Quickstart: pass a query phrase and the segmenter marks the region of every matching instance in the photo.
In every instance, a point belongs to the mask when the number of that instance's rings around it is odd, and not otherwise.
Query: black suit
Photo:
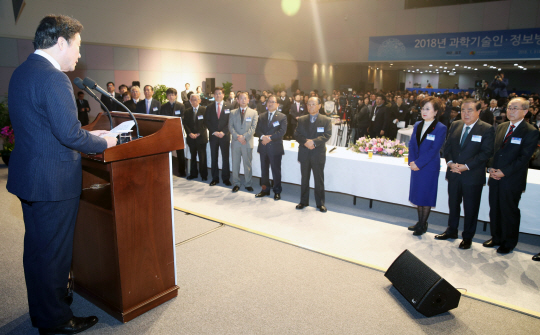
[[[259,115],[266,112],[267,110],[266,100],[264,103],[260,102],[257,103],[256,109]]]
[[[269,169],[271,166],[274,184],[273,190],[275,194],[280,194],[282,190],[281,183],[281,166],[282,156],[284,155],[283,138],[287,129],[287,117],[285,114],[281,113],[276,110],[270,122],[269,119],[269,112],[266,112],[260,115],[255,132],[260,135],[258,147],[257,151],[260,155],[261,165],[261,183],[263,188],[263,192],[269,193],[270,186],[269,175]],[[262,136],[264,135],[270,136],[271,141],[265,145],[262,144]]]
[[[84,99],[82,101],[78,99],[76,100],[78,113],[78,118],[81,123],[82,127],[89,124],[89,118],[88,113],[91,111],[88,101]],[[83,111],[83,107],[85,110],[87,107],[87,110]]]
[[[231,109],[231,105],[225,101],[223,101],[223,106],[221,110],[221,114],[219,120],[217,115],[216,102],[213,103],[207,106],[204,119],[209,132],[209,138],[211,153],[211,162],[212,180],[218,182],[219,182],[219,167],[218,163],[219,151],[221,148],[222,160],[222,180],[226,182],[230,181],[230,166],[229,162],[230,144],[231,139],[228,126]],[[212,134],[216,132],[223,132],[224,134],[223,138],[219,138]]]
[[[395,139],[397,135],[397,121],[395,124],[394,121],[399,118],[398,117],[398,112],[399,114],[398,108],[396,103],[392,102],[386,105],[386,109],[388,114],[389,122],[387,123],[387,127],[385,128],[385,132],[384,136],[391,139]]]
[[[104,105],[106,106],[109,111],[116,111],[120,110],[118,105],[117,104],[110,96],[102,94],[101,96],[101,100]],[[115,92],[114,95],[116,100],[121,101],[122,99],[120,94]],[[102,106],[102,110],[104,110]]]
[[[197,177],[200,169],[201,178],[206,179],[208,175],[206,147],[207,147],[208,139],[207,128],[204,120],[206,111],[206,107],[199,105],[197,109],[197,113],[194,116],[194,109],[192,108],[187,109],[184,118],[184,127],[186,131],[186,140],[190,150],[191,158],[190,177]],[[189,134],[201,134],[195,139],[191,138]],[[199,160],[199,170],[197,167],[197,155]]]
[[[148,114],[154,114],[158,115],[160,114],[161,104],[158,100],[154,99],[152,99],[150,105],[149,112]],[[136,113],[145,114],[147,114],[146,106],[146,99],[142,99],[141,101],[140,99],[136,106]]]
[[[494,155],[488,162],[488,168],[500,169],[504,175],[499,181],[489,177],[490,222],[492,241],[504,247],[512,249],[517,245],[519,235],[520,217],[519,203],[522,193],[526,187],[529,162],[538,144],[539,132],[531,125],[522,120],[516,128],[507,143],[502,146],[506,133],[510,126],[510,122],[503,123],[497,127],[494,146]]]
[[[298,160],[301,164],[301,197],[300,204],[309,205],[309,186],[311,171],[313,171],[315,187],[315,197],[317,206],[321,206],[325,205],[324,174],[324,169],[326,157],[326,142],[330,139],[332,132],[332,128],[331,119],[323,115],[319,114],[314,123],[310,122],[310,115],[309,114],[299,118],[297,127],[294,136],[299,145]],[[315,148],[311,150],[303,145],[310,139],[314,141]]]
[[[490,109],[488,108],[486,109],[481,111],[480,114],[480,120],[492,125],[494,124],[494,116]]]
[[[230,98],[228,99],[226,99],[226,101],[231,107],[231,111],[240,107],[239,106],[237,99],[236,101],[236,98],[231,100]]]
[[[181,92],[181,99],[183,102],[185,106],[189,101],[188,96],[187,96],[189,92],[190,92],[192,91],[187,91],[185,90]]]
[[[491,125],[479,120],[474,125],[469,131],[468,135],[463,141],[463,147],[461,144],[463,130],[468,126],[461,120],[452,123],[444,148],[444,154],[447,164],[451,162],[460,164],[464,164],[470,169],[460,173],[451,172],[450,167],[447,167],[446,178],[448,182],[449,214],[447,233],[452,234],[457,234],[459,224],[462,200],[463,200],[465,216],[464,223],[464,229],[462,235],[463,239],[472,239],[475,234],[477,223],[478,213],[480,205],[482,190],[486,182],[486,163],[493,154],[494,129]]]
[[[169,102],[163,104],[160,109],[159,114],[160,115],[179,117],[182,119],[182,124],[184,124],[184,105],[176,100],[173,105]],[[185,177],[186,173],[185,154],[184,149],[177,150],[178,169],[180,177]]]
[[[124,102],[124,104],[132,113],[136,113],[136,104],[133,99],[127,100],[129,101]]]
[[[387,130],[391,121],[391,116],[387,109],[384,103],[381,107],[375,106],[372,107],[371,118],[372,120],[369,131],[371,138],[380,137],[381,130]],[[373,119],[374,116],[374,121]]]
[[[307,109],[306,105],[302,102],[300,102],[300,108],[298,109],[296,102],[295,102],[290,105],[289,113],[290,117],[290,124],[288,128],[287,134],[291,134],[290,135],[294,134],[294,132],[297,126],[298,122],[297,117],[300,117],[307,114]]]

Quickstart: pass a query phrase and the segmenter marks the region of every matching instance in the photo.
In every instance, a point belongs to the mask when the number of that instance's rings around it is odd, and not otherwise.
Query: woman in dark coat
[[[409,164],[411,171],[409,201],[417,206],[419,220],[416,225],[409,227],[409,230],[414,230],[413,235],[423,235],[427,230],[428,224],[427,220],[429,216],[431,208],[436,205],[438,183],[440,168],[440,150],[445,140],[447,128],[442,123],[438,122],[438,114],[442,113],[444,107],[442,102],[439,98],[433,97],[427,97],[419,103],[420,111],[423,121],[416,122],[409,144]]]

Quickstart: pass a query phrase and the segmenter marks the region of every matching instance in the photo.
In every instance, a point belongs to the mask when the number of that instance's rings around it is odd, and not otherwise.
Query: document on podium
[[[129,120],[131,121],[126,121],[113,128],[112,130],[107,133],[100,135],[100,137],[110,136],[114,136],[116,137],[120,134],[128,132],[130,132],[132,127],[135,125],[135,121]]]

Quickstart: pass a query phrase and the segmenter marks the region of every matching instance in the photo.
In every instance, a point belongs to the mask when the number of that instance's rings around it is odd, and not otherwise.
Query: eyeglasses
[[[507,108],[507,110],[512,111],[525,110],[525,109],[517,107],[513,108],[508,107],[510,108]]]
[[[316,106],[319,104],[315,103],[308,103],[307,106]]]

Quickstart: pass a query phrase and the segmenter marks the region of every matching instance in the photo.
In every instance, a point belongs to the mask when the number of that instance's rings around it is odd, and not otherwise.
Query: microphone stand
[[[86,92],[97,101],[100,103],[101,107],[105,110],[109,120],[110,124],[110,128],[112,131],[113,127],[112,118],[110,112],[100,99],[98,99],[96,95],[85,85],[84,85],[82,80],[78,77],[74,79],[74,81],[75,85],[80,89],[85,91]]]
[[[121,102],[117,100],[113,95],[112,97],[111,97],[113,101],[114,101],[121,106],[122,106],[125,111],[128,112],[135,124],[136,130],[137,139],[141,137],[139,133],[139,128],[138,123],[135,117],[131,111]],[[97,85],[95,81],[88,77],[86,77],[83,82],[88,87],[96,90],[102,94],[108,95],[110,94]]]

